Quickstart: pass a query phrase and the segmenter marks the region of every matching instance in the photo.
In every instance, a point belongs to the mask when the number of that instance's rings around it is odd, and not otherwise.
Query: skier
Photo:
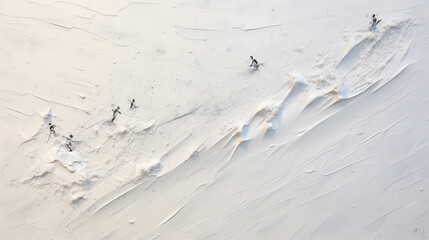
[[[382,19],[377,20],[376,16],[374,13],[372,16],[371,30],[375,28],[376,24],[377,26],[378,24],[381,20]]]
[[[48,143],[51,135],[52,133],[55,137],[56,136],[55,127],[57,126],[51,123],[49,123],[49,127],[50,133],[47,141]]]
[[[135,99],[132,99],[132,101],[128,101],[131,103],[130,108],[130,109],[134,109],[139,107],[135,105]]]
[[[250,66],[252,67],[252,65],[255,70],[258,69],[259,65],[256,59],[253,58],[253,56],[250,56],[250,58],[252,61]]]
[[[52,134],[53,133],[55,136],[56,134],[55,129],[53,129],[57,126],[55,124],[49,123],[49,128]]]
[[[112,109],[113,113],[113,117],[111,121],[113,123],[116,118],[116,114],[118,113],[121,114],[120,110],[119,112],[120,107],[119,106],[115,109]]]
[[[72,144],[73,140],[71,139],[73,139],[73,135],[71,134],[70,133],[69,137],[62,136],[65,138],[66,138],[66,144],[65,144],[66,146],[69,150],[69,152],[72,152]]]

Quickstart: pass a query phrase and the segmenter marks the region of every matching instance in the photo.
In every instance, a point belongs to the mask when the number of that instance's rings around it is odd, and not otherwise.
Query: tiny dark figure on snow
[[[49,127],[50,133],[47,141],[48,143],[51,135],[52,133],[55,137],[56,136],[55,127],[57,126],[51,123],[49,123]]]
[[[256,59],[253,58],[253,56],[250,56],[250,58],[252,61],[250,66],[252,67],[252,65],[255,70],[258,69],[259,65]]]
[[[132,101],[129,101],[131,105],[130,104],[130,109],[134,109],[139,107],[135,105],[135,99],[132,99]]]
[[[115,109],[112,109],[113,113],[113,117],[111,121],[113,123],[116,118],[118,112],[120,114],[122,113],[119,111],[120,107],[119,106]]]
[[[69,137],[63,137],[66,138],[66,142],[65,146],[69,149],[69,152],[72,152],[73,151],[71,147],[72,147],[72,142],[73,142],[72,138],[73,140],[73,135],[71,134],[70,133]]]
[[[373,14],[372,17],[371,29],[375,28],[376,24],[377,26],[378,24],[381,20],[380,18],[379,20],[377,19],[375,14]]]
[[[55,128],[57,126],[51,123],[49,123],[49,128],[50,132],[54,134],[55,135],[56,135]]]

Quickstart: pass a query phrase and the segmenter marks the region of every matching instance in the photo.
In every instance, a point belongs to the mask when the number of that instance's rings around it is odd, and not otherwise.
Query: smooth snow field
[[[119,0],[0,0],[0,239],[77,239],[208,240],[217,239],[330,240],[334,239],[355,240],[369,239],[392,240],[429,239],[429,0],[356,1],[346,0],[155,0],[141,1]],[[383,21],[371,29],[372,14]],[[260,63],[257,69],[252,68],[250,55]],[[137,108],[130,108],[132,99]]]

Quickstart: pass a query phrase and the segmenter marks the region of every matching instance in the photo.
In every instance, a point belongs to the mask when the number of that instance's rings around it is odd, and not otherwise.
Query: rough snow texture
[[[429,226],[429,134],[429,57],[429,4],[426,0],[400,1],[281,0],[181,1],[154,0],[149,2],[104,0],[90,1],[13,0],[0,2],[0,82],[0,233],[0,239],[425,239]],[[384,20],[373,31],[369,31],[370,16],[375,13]],[[258,70],[249,69],[251,54],[262,64]],[[70,133],[74,135],[71,152],[64,146]],[[112,124],[112,109],[121,106],[121,113]],[[48,123],[56,124],[57,135],[50,134]],[[137,109],[129,109],[131,99],[136,99]]]

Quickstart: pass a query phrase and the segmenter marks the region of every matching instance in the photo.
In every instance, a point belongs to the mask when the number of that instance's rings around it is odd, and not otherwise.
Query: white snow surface
[[[176,1],[85,0],[65,1],[39,0],[0,1],[0,137],[0,239],[348,239],[428,239],[429,223],[429,2],[425,0],[392,1],[308,0],[198,0]],[[382,20],[373,32],[368,29],[373,12]],[[250,68],[250,54],[262,64],[257,71]],[[64,146],[70,133],[74,135],[71,152]],[[112,123],[112,108],[121,107],[116,120]],[[50,133],[48,123],[56,124],[56,135]],[[136,101],[137,109],[129,109],[131,99]]]

